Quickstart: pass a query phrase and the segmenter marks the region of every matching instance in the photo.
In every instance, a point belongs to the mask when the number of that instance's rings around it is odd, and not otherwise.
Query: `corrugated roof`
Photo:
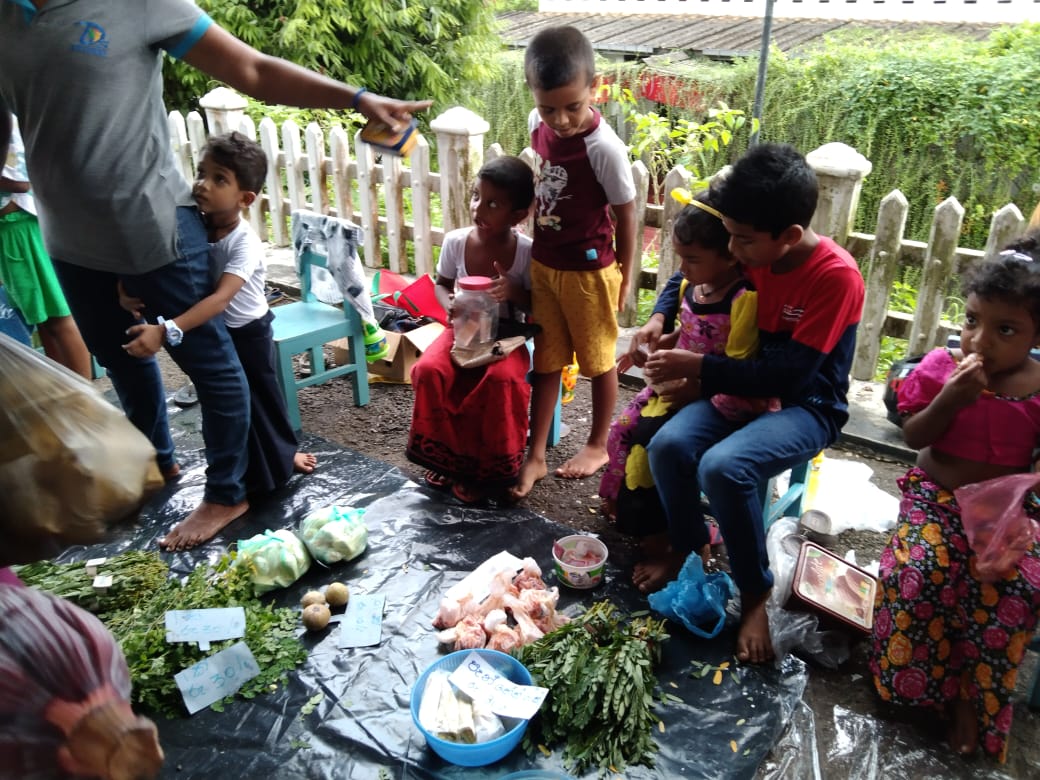
[[[513,47],[524,47],[537,32],[549,26],[571,25],[584,32],[598,52],[642,56],[679,51],[708,56],[746,56],[759,52],[762,26],[762,19],[720,16],[695,15],[550,13],[516,11],[499,14],[500,34]],[[782,19],[773,20],[772,41],[782,52],[795,49],[836,30],[862,28],[905,31],[936,30],[980,40],[988,36],[998,25],[966,23],[932,23],[845,21],[821,19]]]

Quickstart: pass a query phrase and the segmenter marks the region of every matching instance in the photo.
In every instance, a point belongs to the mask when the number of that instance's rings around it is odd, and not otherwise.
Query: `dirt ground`
[[[944,734],[931,716],[883,709],[870,684],[864,641],[852,646],[852,658],[837,671],[813,666],[804,699],[807,708],[794,719],[803,735],[807,718],[821,763],[808,775],[804,765],[790,766],[791,757],[806,748],[794,734],[786,739],[795,745],[779,746],[776,754],[759,769],[758,778],[861,777],[885,776],[897,770],[909,777],[1040,777],[1040,715],[1030,712],[1023,703],[1016,707],[1011,760],[1002,770],[987,761],[946,758],[941,746]],[[406,384],[376,383],[370,386],[370,402],[364,407],[355,407],[349,382],[341,380],[299,391],[303,429],[377,460],[395,465],[416,482],[421,479],[422,469],[406,460],[405,449],[412,405],[412,387]],[[612,549],[630,542],[617,533],[598,512],[598,478],[576,481],[549,477],[541,481],[526,501],[526,507],[556,522],[601,535]],[[558,446],[549,451],[549,472],[579,450],[587,435],[591,418],[590,385],[584,378],[578,382],[574,400],[563,408],[563,423],[571,429]],[[906,463],[880,457],[862,448],[836,447],[826,451],[826,458],[866,461],[873,471],[872,482],[888,493],[897,495],[895,481],[906,469]],[[852,548],[861,563],[877,560],[888,539],[886,534],[864,531],[847,531],[839,536],[832,547],[841,554]],[[1018,699],[1022,702],[1036,672],[1035,654],[1028,654],[1020,676]],[[163,363],[168,392],[173,393],[184,381],[183,376],[164,356]],[[904,747],[908,758],[879,756],[876,743],[886,739]],[[620,411],[637,390],[622,384],[616,410]],[[857,720],[859,731],[850,737],[847,724],[850,716]],[[865,750],[874,757],[865,759],[861,754]]]

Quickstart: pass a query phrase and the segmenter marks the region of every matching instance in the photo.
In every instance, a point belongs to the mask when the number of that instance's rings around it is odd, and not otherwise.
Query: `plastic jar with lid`
[[[482,276],[468,276],[458,279],[458,291],[454,297],[452,322],[455,346],[461,348],[475,348],[495,341],[497,332],[499,303],[491,296],[492,279]]]

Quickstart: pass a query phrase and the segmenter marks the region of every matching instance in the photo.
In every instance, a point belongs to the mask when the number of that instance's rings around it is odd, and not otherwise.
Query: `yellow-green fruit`
[[[324,629],[329,623],[331,616],[330,609],[324,604],[311,604],[303,610],[302,618],[304,626],[310,631],[316,631]]]
[[[331,607],[341,607],[348,603],[350,594],[347,586],[340,582],[333,582],[327,586],[325,593],[325,599]]]
[[[314,604],[324,605],[326,602],[326,598],[324,594],[319,591],[314,590],[306,592],[301,600],[301,605],[305,608]]]

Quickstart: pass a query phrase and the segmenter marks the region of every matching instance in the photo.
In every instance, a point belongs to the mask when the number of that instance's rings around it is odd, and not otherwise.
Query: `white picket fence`
[[[441,246],[445,232],[470,223],[468,205],[471,182],[483,161],[505,153],[498,144],[485,145],[488,122],[465,108],[455,107],[431,121],[441,171],[430,170],[430,141],[420,136],[408,160],[384,154],[335,126],[326,134],[313,122],[303,132],[291,119],[279,127],[268,117],[257,127],[243,112],[245,101],[222,87],[201,99],[207,115],[206,124],[197,112],[169,114],[171,142],[185,176],[191,181],[207,132],[220,133],[235,129],[260,142],[270,162],[265,192],[252,206],[248,217],[263,239],[279,247],[290,244],[289,219],[292,209],[308,209],[348,219],[362,226],[364,237],[362,255],[366,266],[414,274],[434,273],[433,246]],[[937,206],[928,243],[904,238],[908,202],[896,189],[880,204],[874,233],[851,233],[863,177],[870,173],[871,163],[845,144],[830,143],[806,155],[820,179],[820,200],[812,228],[846,246],[857,257],[865,260],[867,291],[852,377],[867,380],[874,375],[882,335],[909,339],[908,354],[917,354],[943,342],[954,325],[940,320],[951,279],[964,264],[993,251],[1021,233],[1026,221],[1013,203],[995,212],[985,249],[975,250],[957,246],[964,210],[954,197]],[[681,205],[669,198],[664,205],[647,202],[649,176],[646,166],[637,160],[632,167],[637,193],[637,237],[649,226],[668,230]],[[889,297],[900,268],[910,263],[922,267],[917,309],[912,316],[889,311]],[[659,289],[678,266],[669,241],[661,241],[658,270],[640,270],[638,288]],[[691,175],[679,165],[667,174],[663,191],[690,185]],[[623,325],[635,324],[637,291],[635,284],[620,319]],[[531,149],[519,154],[533,165]]]

